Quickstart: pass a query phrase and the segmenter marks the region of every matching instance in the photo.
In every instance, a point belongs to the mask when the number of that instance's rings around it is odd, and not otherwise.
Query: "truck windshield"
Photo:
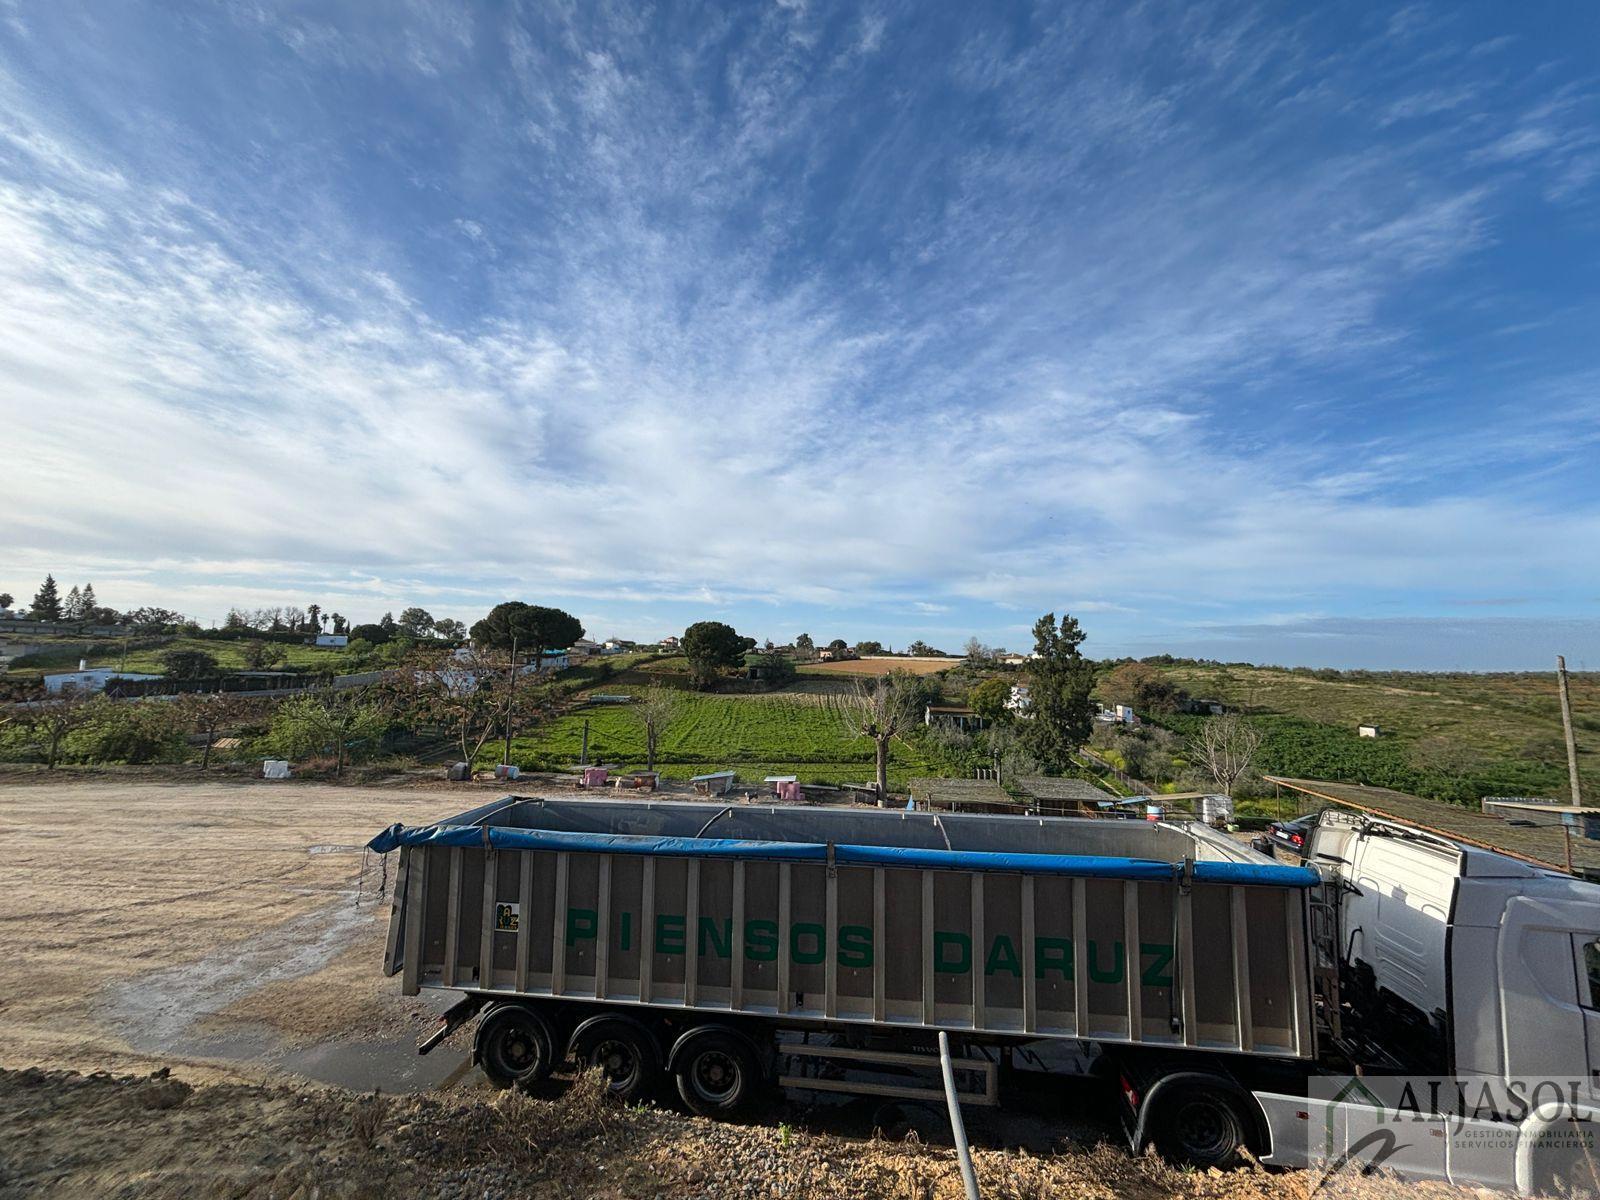
[[[1600,939],[1593,939],[1582,945],[1582,967],[1587,983],[1587,995],[1584,1001],[1586,1006],[1595,1009],[1600,1009]]]

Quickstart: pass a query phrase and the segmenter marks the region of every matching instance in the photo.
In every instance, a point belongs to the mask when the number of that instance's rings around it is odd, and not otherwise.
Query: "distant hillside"
[[[1474,799],[1483,794],[1566,795],[1568,787],[1555,673],[1466,673],[1336,672],[1243,665],[1151,664],[1195,698],[1212,698],[1260,716],[1268,734],[1260,765],[1265,772],[1383,785],[1445,798]],[[1570,676],[1581,778],[1587,798],[1600,802],[1600,672]],[[1358,723],[1379,724],[1385,735],[1375,740],[1356,737]],[[1175,718],[1167,722],[1184,733],[1197,718]]]

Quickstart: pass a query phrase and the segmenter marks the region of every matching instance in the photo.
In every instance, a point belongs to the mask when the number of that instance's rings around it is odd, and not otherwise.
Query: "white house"
[[[43,681],[48,694],[60,694],[68,689],[83,693],[103,691],[109,681],[115,679],[138,681],[152,680],[161,678],[160,674],[125,672],[112,668],[87,668],[85,660],[80,660],[78,671],[44,674]]]
[[[348,635],[342,634],[334,634],[320,633],[315,636],[314,645],[318,647],[339,648],[344,648],[348,646]]]
[[[1013,685],[1005,705],[1008,710],[1018,715],[1024,715],[1032,708],[1031,689],[1029,685]]]

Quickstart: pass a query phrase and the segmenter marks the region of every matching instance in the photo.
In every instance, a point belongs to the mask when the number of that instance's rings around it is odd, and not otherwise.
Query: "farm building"
[[[1396,820],[1473,845],[1556,869],[1564,869],[1570,853],[1573,872],[1586,877],[1600,879],[1600,844],[1591,845],[1588,838],[1572,835],[1577,831],[1560,820],[1538,820],[1536,812],[1529,823],[1471,811],[1455,804],[1420,797],[1385,788],[1265,775],[1265,781],[1299,794],[1302,807],[1313,812],[1329,804]]]
[[[313,644],[318,647],[331,648],[344,648],[348,646],[349,638],[346,634],[331,634],[321,633],[316,635]]]
[[[1365,723],[1358,726],[1358,736],[1364,738],[1379,738],[1382,734],[1381,727],[1375,724]]]
[[[1044,815],[1057,815],[1082,812],[1094,812],[1097,804],[1111,798],[1111,794],[1082,779],[1032,775],[1018,778],[1013,784],[1034,802],[1034,810]]]
[[[917,778],[909,781],[908,790],[913,804],[920,810],[962,812],[1025,813],[1026,807],[1008,794],[999,783],[993,780],[935,778]]]
[[[944,725],[968,732],[983,729],[988,722],[969,707],[937,705],[926,705],[924,716],[924,726]]]
[[[1486,814],[1498,817],[1514,825],[1542,827],[1559,825],[1569,828],[1574,836],[1600,840],[1600,806],[1574,805],[1552,798],[1526,797],[1484,797],[1481,802],[1482,811]]]
[[[43,682],[48,694],[56,695],[71,690],[82,693],[103,691],[108,683],[113,680],[144,681],[161,679],[159,674],[140,673],[119,671],[113,668],[88,668],[85,660],[80,660],[78,670],[70,672],[50,673],[43,675]]]

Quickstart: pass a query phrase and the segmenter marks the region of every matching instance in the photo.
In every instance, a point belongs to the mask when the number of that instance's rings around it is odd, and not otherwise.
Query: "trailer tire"
[[[1235,1166],[1243,1162],[1241,1153],[1249,1144],[1247,1121],[1235,1098],[1222,1088],[1198,1084],[1182,1084],[1163,1096],[1153,1116],[1152,1140],[1160,1155],[1174,1162],[1202,1168]]]
[[[715,1118],[735,1115],[749,1106],[758,1090],[760,1082],[760,1069],[745,1039],[730,1031],[712,1029],[686,1038],[672,1053],[678,1093],[687,1107],[698,1115]]]
[[[594,1018],[579,1027],[572,1037],[570,1053],[581,1068],[599,1068],[605,1075],[609,1091],[620,1100],[632,1101],[654,1090],[662,1077],[661,1056],[657,1040],[648,1029],[626,1017],[607,1016]]]
[[[555,1041],[549,1022],[533,1009],[519,1005],[501,1005],[491,1010],[481,1021],[474,1042],[474,1058],[490,1082],[499,1088],[526,1087],[547,1078],[555,1066],[553,1048]]]

